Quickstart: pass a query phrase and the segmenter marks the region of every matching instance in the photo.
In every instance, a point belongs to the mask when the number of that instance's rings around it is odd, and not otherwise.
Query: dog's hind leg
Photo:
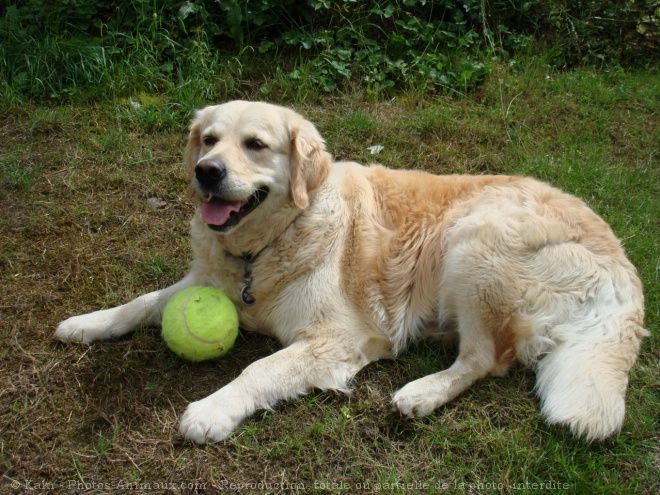
[[[443,267],[441,276],[438,307],[440,316],[456,321],[459,340],[459,354],[452,366],[443,371],[411,382],[395,394],[392,405],[402,413],[411,416],[423,416],[455,398],[478,380],[490,374],[502,376],[515,358],[516,341],[527,336],[531,329],[518,312],[522,290],[518,273],[519,267],[510,260],[515,258],[507,238],[507,226],[483,219],[481,215],[466,216],[450,233],[445,234],[443,250]]]
[[[496,370],[495,345],[488,331],[478,317],[478,313],[474,311],[461,314],[458,320],[458,332],[460,336],[459,354],[452,366],[443,371],[423,377],[406,385],[396,393],[393,399],[393,407],[403,414],[409,416],[424,416],[458,396],[479,379],[484,377]]]

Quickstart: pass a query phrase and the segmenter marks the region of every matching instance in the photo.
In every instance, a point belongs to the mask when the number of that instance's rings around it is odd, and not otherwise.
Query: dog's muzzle
[[[207,159],[199,162],[194,169],[197,190],[202,199],[201,210],[202,217],[207,226],[213,230],[220,232],[226,232],[240,223],[240,221],[254,210],[267,198],[269,190],[265,187],[258,188],[248,197],[244,199],[227,199],[223,190],[223,183],[227,175],[227,168],[222,161]]]

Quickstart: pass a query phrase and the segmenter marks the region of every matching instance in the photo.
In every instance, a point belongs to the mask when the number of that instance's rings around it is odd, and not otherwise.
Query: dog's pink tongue
[[[201,211],[202,217],[205,223],[211,225],[221,226],[225,224],[230,216],[231,212],[238,212],[245,203],[240,201],[231,202],[227,202],[215,199],[208,202],[203,202],[201,205]]]

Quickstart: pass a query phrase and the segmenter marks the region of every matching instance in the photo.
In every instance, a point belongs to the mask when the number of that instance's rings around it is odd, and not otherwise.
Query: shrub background
[[[226,62],[238,65],[232,73],[240,79],[271,79],[275,77],[290,84],[322,89],[327,92],[356,83],[370,95],[412,84],[431,91],[455,90],[466,91],[482,82],[491,69],[493,55],[510,61],[532,49],[543,52],[549,64],[559,68],[587,63],[608,67],[649,65],[658,55],[660,27],[660,2],[629,0],[366,0],[226,0],[121,0],[113,3],[100,0],[18,0],[0,8],[1,71],[5,94],[50,98],[86,95],[126,95],[137,90],[164,91],[181,84],[195,74],[217,76]],[[234,82],[210,92],[230,97],[240,90]],[[263,60],[258,74],[243,74],[241,68],[256,60]]]

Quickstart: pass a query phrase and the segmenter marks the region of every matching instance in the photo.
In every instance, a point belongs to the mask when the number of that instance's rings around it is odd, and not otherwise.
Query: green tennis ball
[[[235,306],[222,290],[211,287],[193,286],[176,293],[169,301],[164,310],[162,320],[162,337],[171,350],[183,358],[192,361],[202,361],[219,357],[225,354],[233,345],[238,334],[239,320]]]

